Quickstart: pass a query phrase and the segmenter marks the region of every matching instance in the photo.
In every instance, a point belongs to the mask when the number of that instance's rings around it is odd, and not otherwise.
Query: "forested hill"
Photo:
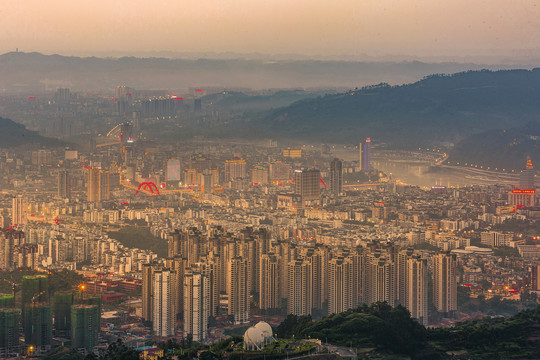
[[[52,147],[65,145],[65,143],[59,140],[50,138],[44,137],[33,131],[27,130],[25,126],[14,122],[12,120],[0,117],[0,148],[9,148],[21,146],[41,146]]]
[[[289,106],[269,113],[255,124],[269,134],[278,134],[285,137],[333,142],[357,142],[360,137],[374,137],[380,142],[392,143],[396,147],[416,147],[420,144],[424,145],[443,142],[457,142],[473,134],[489,130],[510,128],[540,120],[540,67],[532,70],[480,71],[471,71],[448,75],[431,75],[415,83],[399,86],[391,86],[384,84],[357,89],[344,94],[332,95],[299,101]]]
[[[524,167],[528,157],[531,158],[533,165],[537,168],[540,163],[540,122],[532,122],[524,125],[509,129],[497,129],[475,134],[458,143],[455,148],[451,153],[450,159],[452,163],[462,162],[482,164],[486,167],[499,167],[507,169],[522,170]]]
[[[278,337],[285,338],[293,337],[318,339],[334,345],[353,348],[367,358],[402,359],[401,355],[408,355],[414,359],[538,359],[540,352],[540,305],[533,309],[524,310],[508,318],[487,318],[459,323],[450,328],[426,328],[411,318],[409,311],[400,305],[394,308],[385,303],[376,303],[369,306],[365,305],[339,314],[334,314],[314,322],[310,316],[301,316],[289,315],[276,329]]]

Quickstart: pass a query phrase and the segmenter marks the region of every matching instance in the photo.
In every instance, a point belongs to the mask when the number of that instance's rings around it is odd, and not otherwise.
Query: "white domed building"
[[[248,328],[244,334],[244,349],[248,351],[261,351],[264,347],[264,346],[273,342],[273,335],[271,326],[265,322],[260,322],[253,326]]]
[[[255,328],[260,330],[262,332],[264,339],[264,344],[266,345],[272,343],[274,339],[273,336],[273,331],[271,326],[267,323],[263,321],[259,321],[255,326]]]

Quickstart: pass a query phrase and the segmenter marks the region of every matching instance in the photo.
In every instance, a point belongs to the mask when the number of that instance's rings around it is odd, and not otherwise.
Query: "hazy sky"
[[[331,55],[347,54],[432,56],[445,55],[459,56],[476,55],[540,55],[540,1],[530,0],[298,0],[95,0],[84,1],[64,0],[0,0],[0,52],[19,50],[70,55],[115,52],[224,52],[284,54]]]

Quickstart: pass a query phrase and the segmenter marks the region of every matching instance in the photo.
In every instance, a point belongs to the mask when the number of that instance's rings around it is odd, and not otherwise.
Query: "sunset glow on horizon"
[[[401,54],[421,56],[476,55],[488,52],[511,56],[517,51],[540,55],[540,28],[537,24],[540,8],[532,1],[481,0],[477,1],[390,0],[370,1],[344,0],[333,2],[317,0],[274,1],[222,0],[173,1],[109,1],[77,2],[65,0],[46,1],[27,0],[5,3],[0,12],[1,53],[18,49],[24,51],[56,52],[66,55],[97,52],[101,53],[122,51],[131,52],[169,51],[180,52],[223,52],[285,54],[290,53],[311,55],[362,54],[376,55]]]

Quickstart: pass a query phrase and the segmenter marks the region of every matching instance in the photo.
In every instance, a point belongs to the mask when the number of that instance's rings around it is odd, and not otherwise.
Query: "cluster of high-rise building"
[[[87,168],[87,202],[93,202],[108,201],[110,198],[110,177],[109,171],[105,171],[100,169],[92,168]]]
[[[429,258],[424,253],[390,244],[370,243],[364,247],[332,248],[325,245],[306,245],[274,240],[266,229],[247,228],[236,234],[228,233],[218,226],[204,233],[195,228],[173,232],[168,238],[168,258],[160,262],[145,264],[143,270],[143,318],[152,323],[154,334],[163,337],[176,335],[175,321],[183,316],[183,336],[191,335],[195,341],[204,341],[207,335],[208,319],[220,313],[227,313],[235,324],[248,323],[253,307],[268,313],[278,312],[303,315],[339,313],[366,304],[384,301],[393,306],[402,304],[423,324],[428,325],[428,277],[433,278],[434,308],[446,315],[450,315],[457,310],[457,264],[455,255],[439,254]]]
[[[71,341],[72,347],[84,353],[92,352],[98,344],[98,335],[100,330],[101,304],[101,298],[74,291],[58,291],[51,295],[48,275],[27,275],[22,277],[21,290],[20,306],[15,301],[14,294],[0,294],[0,357],[16,357],[16,356],[41,354],[51,350],[53,343],[53,335],[66,341]],[[20,343],[19,335],[22,327],[24,346]]]
[[[209,327],[242,326],[253,321],[254,314],[281,317],[287,314],[323,316],[379,301],[405,306],[420,323],[429,324],[434,310],[450,318],[457,310],[457,285],[469,286],[480,293],[479,284],[491,284],[494,295],[513,296],[509,291],[527,291],[529,283],[538,288],[537,260],[540,256],[537,244],[527,235],[495,229],[506,221],[536,221],[538,214],[534,168],[529,160],[516,188],[504,185],[424,188],[405,185],[376,169],[387,158],[381,150],[375,153],[371,137],[349,146],[280,144],[276,141],[231,143],[200,138],[178,142],[147,141],[139,125],[142,120],[149,126],[174,119],[188,109],[181,98],[155,92],[142,93],[126,87],[117,87],[112,106],[92,97],[80,98],[62,89],[55,95],[54,106],[57,111],[96,102],[95,113],[115,112],[93,134],[105,134],[104,127],[115,127],[105,136],[93,136],[87,151],[34,149],[24,152],[0,151],[0,165],[2,184],[0,222],[6,229],[0,232],[0,268],[7,271],[29,268],[46,271],[63,268],[76,270],[90,277],[86,281],[87,293],[99,294],[103,302],[129,300],[134,323],[142,339],[188,336],[196,341],[213,341]],[[0,300],[0,326],[8,334],[22,333],[15,323],[33,321],[44,324],[41,334],[30,334],[26,342],[47,350],[48,340],[39,345],[36,336],[71,338],[75,348],[91,350],[97,335],[84,329],[94,328],[97,310],[94,305],[80,301],[80,294],[58,292],[49,298],[43,294],[27,302],[28,314]],[[104,233],[127,227],[150,230],[149,242],[168,243],[167,254],[131,248]],[[54,120],[60,138],[88,131],[93,124],[65,119]],[[389,159],[398,162],[411,160],[430,164],[433,154],[406,152]],[[499,247],[514,247],[520,256],[507,261],[493,254]],[[10,335],[0,344],[3,354],[10,354],[19,343],[18,337]],[[115,331],[103,328],[103,333],[128,338],[132,336]],[[211,121],[214,115],[203,118],[192,115],[194,121]],[[201,99],[194,99],[193,109],[201,111]],[[137,284],[142,284],[142,297],[138,303]],[[32,290],[25,297],[40,293]]]

